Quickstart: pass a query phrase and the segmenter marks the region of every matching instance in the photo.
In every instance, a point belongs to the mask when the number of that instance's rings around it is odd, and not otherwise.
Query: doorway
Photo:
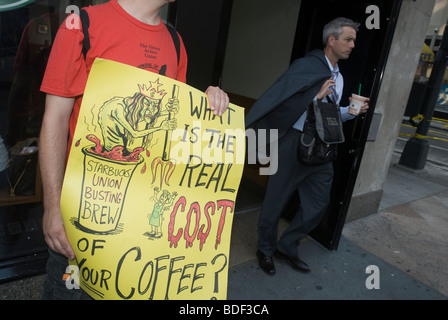
[[[370,97],[370,109],[366,114],[344,123],[345,143],[340,146],[338,157],[334,164],[335,171],[329,209],[319,226],[310,234],[314,239],[330,250],[337,249],[352,195],[365,145],[369,135],[370,128],[375,116],[374,111],[395,27],[396,22],[401,5],[401,0],[389,1],[362,1],[302,0],[300,12],[291,60],[301,57],[311,50],[322,47],[321,33],[324,26],[327,22],[339,16],[344,16],[360,23],[360,29],[357,35],[356,46],[348,60],[339,62],[340,71],[344,76],[344,91],[340,105],[348,105],[348,98],[353,93],[359,93],[364,96]],[[292,201],[286,216],[296,213],[300,198]],[[374,18],[380,18],[373,26],[371,18],[375,11],[378,15]]]
[[[178,2],[170,5],[169,18],[182,36],[190,56],[187,78],[188,83],[203,90],[209,85],[218,85],[229,94],[232,102],[248,110],[256,100],[288,67],[291,62],[305,55],[313,49],[322,48],[322,29],[327,22],[339,16],[344,16],[360,23],[356,46],[348,61],[341,61],[339,65],[345,81],[341,105],[347,105],[350,94],[359,92],[363,95],[370,97],[370,108],[368,113],[344,124],[346,142],[340,146],[338,160],[334,163],[335,173],[330,205],[325,216],[318,227],[310,235],[330,251],[337,249],[351,199],[366,141],[372,138],[369,134],[371,126],[379,121],[374,112],[391,43],[402,0],[383,1],[379,0],[364,1],[354,0],[337,1],[333,0],[278,0],[274,4],[270,0],[219,1],[212,4],[205,0],[192,0],[185,4]],[[237,201],[237,213],[260,208],[267,177],[258,175],[258,166],[246,165]],[[289,220],[297,211],[301,200],[297,197],[292,200],[283,217]]]
[[[287,68],[292,61],[305,55],[313,49],[322,48],[321,36],[323,27],[328,21],[339,16],[344,16],[361,23],[355,50],[348,61],[341,61],[340,68],[345,80],[342,104],[348,105],[348,96],[361,88],[361,94],[371,98],[370,109],[367,114],[346,123],[344,128],[346,141],[339,150],[339,157],[335,164],[335,174],[330,206],[320,225],[312,232],[311,236],[329,250],[336,250],[348,210],[365,145],[374,116],[374,110],[396,23],[402,0],[384,1],[376,0],[368,1],[301,0],[303,1],[281,0],[275,2],[264,0],[253,0],[233,3],[231,7],[227,6],[220,11],[207,9],[206,1],[197,0],[193,3],[202,4],[195,9],[195,16],[211,16],[213,23],[203,19],[198,20],[197,26],[185,33],[180,24],[178,29],[182,35],[185,43],[194,42],[198,35],[206,29],[213,49],[208,51],[213,67],[206,67],[204,63],[189,64],[189,73],[206,75],[205,82],[219,84],[228,93],[233,103],[249,109],[256,100]],[[243,207],[241,211],[255,209],[261,205],[266,177],[261,177],[250,166],[246,166],[240,191]],[[373,28],[367,28],[366,22],[373,12],[365,10],[372,4],[379,14]],[[287,219],[297,212],[300,201],[297,196],[291,203],[284,215]],[[177,20],[190,16],[190,9],[177,10]],[[247,201],[247,190],[254,191],[256,187],[260,188],[253,200]],[[193,50],[203,50],[211,45],[203,42]],[[221,46],[216,50],[216,39]],[[225,49],[225,54],[219,51]]]

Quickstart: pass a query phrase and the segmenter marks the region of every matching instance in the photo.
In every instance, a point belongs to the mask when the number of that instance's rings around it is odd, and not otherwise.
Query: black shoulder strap
[[[87,12],[83,9],[81,9],[80,13],[80,17],[84,36],[82,52],[83,52],[84,58],[86,58],[87,53],[90,48],[90,44],[89,31],[88,31],[90,23],[89,22],[89,17]],[[171,35],[173,42],[174,43],[177,55],[177,62],[179,65],[180,55],[180,40],[178,35],[174,27],[170,24],[166,23],[167,28]]]
[[[89,29],[89,17],[87,12],[83,9],[82,8],[80,12],[80,16],[83,32],[84,36],[82,52],[84,56],[84,60],[90,47],[90,41],[88,27]]]
[[[171,24],[167,23],[166,24],[167,28],[170,33],[174,44],[176,49],[177,57],[177,62],[179,65],[180,55],[180,40],[178,34],[175,29]]]

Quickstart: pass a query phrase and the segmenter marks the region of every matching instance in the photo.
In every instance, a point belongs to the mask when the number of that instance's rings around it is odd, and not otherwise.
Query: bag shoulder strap
[[[85,60],[87,53],[90,48],[90,44],[89,31],[88,31],[90,24],[90,22],[88,14],[84,9],[81,9],[80,13],[80,17],[84,36],[82,52]],[[172,25],[168,23],[165,23],[166,26],[171,36],[176,50],[177,58],[177,62],[179,65],[180,55],[180,41],[178,33]]]
[[[170,24],[169,23],[165,23],[166,26],[171,35],[173,42],[174,43],[177,55],[177,62],[179,66],[180,54],[180,41],[179,36],[177,32],[174,27]]]
[[[90,48],[90,44],[89,31],[88,31],[90,23],[88,13],[83,9],[81,9],[80,13],[80,17],[84,36],[82,52],[85,60],[87,53]]]

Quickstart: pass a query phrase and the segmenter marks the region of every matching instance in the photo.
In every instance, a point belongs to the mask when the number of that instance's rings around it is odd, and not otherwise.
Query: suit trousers
[[[330,200],[330,195],[333,178],[333,162],[317,165],[303,165],[298,158],[298,146],[301,133],[297,129],[292,129],[279,140],[278,151],[278,171],[268,179],[265,197],[261,208],[258,226],[258,249],[267,256],[272,256],[276,249],[290,256],[297,256],[297,247],[301,239],[312,231],[319,223],[324,216]],[[298,192],[300,199],[300,208],[293,218],[288,227],[278,240],[278,226],[281,216],[295,192]]]

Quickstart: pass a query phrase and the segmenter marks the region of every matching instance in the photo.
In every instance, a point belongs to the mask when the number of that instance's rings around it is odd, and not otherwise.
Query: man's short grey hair
[[[326,24],[323,30],[323,43],[325,47],[327,44],[328,39],[332,34],[337,40],[343,31],[343,27],[352,27],[354,28],[356,32],[358,32],[360,24],[353,21],[349,19],[343,17],[339,17],[335,19]]]

